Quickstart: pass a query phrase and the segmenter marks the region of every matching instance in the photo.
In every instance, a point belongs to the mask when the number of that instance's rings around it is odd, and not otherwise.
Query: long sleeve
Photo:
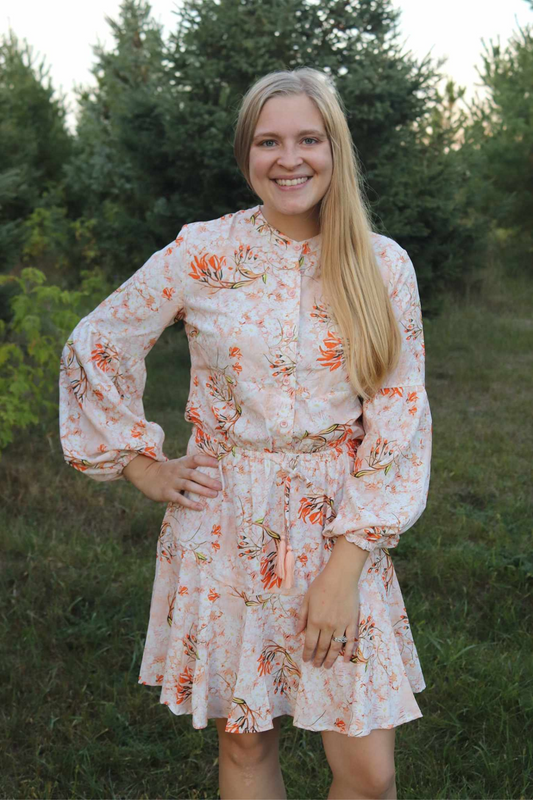
[[[425,354],[421,307],[415,270],[407,252],[394,242],[389,282],[389,293],[402,338],[402,351],[397,367],[389,375],[381,388],[371,400],[363,402],[362,417],[364,436],[357,450],[354,471],[347,476],[336,517],[324,528],[323,535],[327,537],[343,535],[364,550],[372,551],[376,548],[393,548],[398,544],[400,535],[414,525],[425,509],[429,487],[432,443],[432,419],[425,387]]]
[[[164,432],[158,424],[146,420],[142,400],[146,379],[145,358],[165,328],[185,316],[185,254],[187,229],[185,224],[174,241],[152,255],[143,266],[88,315],[81,320],[68,338],[61,355],[59,385],[59,407],[60,437],[65,459],[70,466],[99,481],[120,479],[126,465],[140,453],[160,461],[168,460],[163,452]]]

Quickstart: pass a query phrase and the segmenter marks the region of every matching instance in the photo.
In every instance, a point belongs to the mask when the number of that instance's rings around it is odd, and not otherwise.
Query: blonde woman
[[[220,741],[219,776],[221,798],[286,798],[278,757],[280,718],[290,714],[294,726],[320,732],[333,778],[328,798],[395,798],[394,742],[396,726],[423,716],[413,695],[426,687],[390,552],[425,509],[429,485],[432,425],[425,385],[424,339],[416,274],[407,253],[394,240],[372,232],[354,151],[341,100],[330,78],[319,70],[304,68],[270,73],[258,80],[242,98],[233,145],[239,168],[261,203],[208,221],[191,222],[76,327],[64,348],[61,375],[61,435],[67,462],[96,480],[127,479],[151,499],[168,504],[159,537],[150,619],[139,682],[161,688],[161,701],[175,714],[191,714],[194,728],[203,728],[214,718]],[[184,416],[193,426],[185,456],[170,459],[163,451],[164,430],[145,418],[142,399],[146,375],[144,359],[164,329],[183,319],[191,356],[190,392]],[[176,380],[169,363],[168,381]]]

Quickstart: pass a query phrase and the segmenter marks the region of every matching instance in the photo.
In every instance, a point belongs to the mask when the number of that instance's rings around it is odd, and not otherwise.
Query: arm
[[[114,480],[123,477],[123,469],[140,454],[155,461],[168,461],[163,452],[164,433],[160,426],[146,420],[142,400],[146,377],[145,358],[165,328],[184,316],[186,267],[184,258],[187,226],[184,226],[174,241],[152,255],[143,266],[76,326],[63,349],[60,368],[60,438],[67,463],[96,480]]]
[[[397,247],[389,283],[390,295],[402,338],[402,351],[398,366],[387,378],[383,386],[372,399],[363,403],[363,424],[365,435],[357,451],[354,472],[347,476],[340,505],[335,518],[323,530],[323,536],[339,536],[355,546],[350,559],[346,545],[337,555],[337,564],[347,557],[355,568],[361,561],[361,549],[370,552],[377,548],[393,548],[398,544],[400,535],[411,527],[421,515],[426,505],[430,475],[432,420],[425,385],[425,352],[420,301],[415,271],[411,261],[404,249]],[[332,557],[337,549],[337,541]]]
[[[368,550],[362,549],[356,544],[349,542],[346,536],[338,536],[328,563],[334,567],[336,574],[341,574],[346,575],[348,579],[358,581],[369,554]]]
[[[150,467],[154,467],[157,463],[154,459],[139,453],[135,453],[134,457],[128,462],[122,471],[122,476],[137,488],[141,488],[145,485],[147,473]]]

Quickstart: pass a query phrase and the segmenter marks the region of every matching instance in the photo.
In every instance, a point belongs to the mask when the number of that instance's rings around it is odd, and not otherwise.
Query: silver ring
[[[347,637],[344,636],[338,637],[333,636],[332,639],[334,641],[345,643],[348,641]]]

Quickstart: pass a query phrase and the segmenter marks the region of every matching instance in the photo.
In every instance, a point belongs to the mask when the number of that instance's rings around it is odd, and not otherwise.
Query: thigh
[[[322,739],[326,756],[334,777],[347,782],[352,782],[354,776],[364,784],[373,784],[376,777],[394,776],[394,771],[395,728],[389,729],[374,729],[368,735],[361,737],[353,737],[333,731],[321,731]]]

